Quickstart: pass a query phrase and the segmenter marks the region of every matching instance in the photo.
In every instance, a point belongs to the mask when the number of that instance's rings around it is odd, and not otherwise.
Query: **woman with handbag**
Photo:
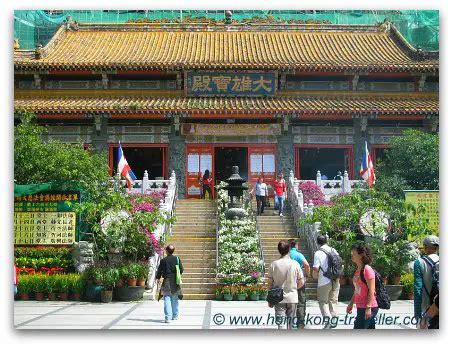
[[[291,259],[289,254],[290,250],[290,243],[286,240],[281,240],[278,244],[278,250],[281,255],[280,259],[274,261],[270,264],[268,279],[268,295],[267,300],[270,308],[275,307],[276,322],[278,329],[282,329],[286,325],[287,329],[297,329],[298,324],[297,320],[298,288],[304,287],[304,276],[300,266],[296,261]]]
[[[173,255],[175,248],[173,245],[169,245],[165,248],[167,255],[160,261],[156,276],[156,280],[163,278],[163,282],[161,286],[160,293],[164,298],[164,307],[165,323],[170,323],[170,320],[177,320],[179,316],[179,298],[182,298],[181,289],[181,281],[180,277],[184,270],[179,257]]]

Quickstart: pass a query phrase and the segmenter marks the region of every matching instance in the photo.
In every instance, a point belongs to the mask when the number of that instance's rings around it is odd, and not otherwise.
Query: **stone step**
[[[188,287],[186,288],[183,282],[181,289],[185,299],[186,299],[186,294],[214,294],[215,292],[215,286],[208,287],[204,288]]]
[[[216,264],[216,260],[215,258],[211,259],[185,259],[181,258],[184,266],[188,268],[195,267],[210,267],[215,268]]]
[[[182,261],[186,260],[190,260],[207,259],[207,260],[216,258],[216,253],[203,253],[185,254],[183,252],[179,252],[181,253],[178,253],[178,257],[180,257]]]
[[[173,228],[188,227],[198,228],[196,227],[215,229],[216,227],[216,222],[217,221],[200,219],[201,220],[196,220],[178,221],[177,223],[173,224]]]
[[[216,278],[216,273],[214,272],[208,273],[210,272],[186,272],[186,270],[185,269],[183,275],[184,281],[191,280],[189,281],[195,280],[199,280],[197,281],[201,282],[204,280],[209,280],[211,281]]]
[[[213,293],[204,294],[194,293],[183,293],[184,299],[185,300],[211,300],[215,299],[215,294]]]
[[[178,255],[182,256],[184,255],[189,256],[196,256],[202,254],[211,255],[215,256],[216,254],[216,250],[214,249],[196,249],[190,248],[188,249],[184,249],[178,252]]]
[[[183,279],[182,290],[183,292],[188,289],[196,289],[200,292],[211,291],[209,290],[214,290],[217,283],[216,284],[213,280],[211,283],[201,282],[198,283],[194,282],[190,282],[188,283],[184,281],[184,277]]]
[[[185,267],[184,271],[184,275],[187,274],[205,274],[209,275],[212,274],[216,274],[216,269],[211,267],[200,266],[198,267],[192,266],[190,267]]]
[[[202,251],[216,251],[216,244],[212,242],[185,242],[168,240],[166,244],[172,244],[176,249],[176,253],[180,254],[180,250],[182,251],[197,252],[201,250]]]

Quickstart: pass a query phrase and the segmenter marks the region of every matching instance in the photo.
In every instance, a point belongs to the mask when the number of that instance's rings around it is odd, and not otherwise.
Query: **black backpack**
[[[378,306],[381,309],[386,309],[384,310],[390,309],[391,305],[390,298],[386,290],[381,276],[378,272],[373,269],[373,270],[375,274],[375,284],[376,298]],[[368,289],[368,285],[364,276],[364,269],[363,267],[360,273],[360,277],[362,281],[367,287]]]
[[[343,274],[343,262],[342,258],[334,251],[333,247],[330,252],[328,252],[321,248],[319,249],[327,255],[328,263],[327,269],[325,270],[321,268],[325,277],[331,280],[334,280],[340,278]]]
[[[429,267],[431,271],[432,286],[430,292],[426,287],[424,281],[423,283],[423,287],[424,289],[427,293],[430,299],[430,304],[433,304],[435,296],[439,294],[439,261],[434,261],[428,256],[423,256],[421,257]]]

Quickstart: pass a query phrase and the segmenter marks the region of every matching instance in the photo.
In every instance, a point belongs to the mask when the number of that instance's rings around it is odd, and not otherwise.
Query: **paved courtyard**
[[[115,302],[107,304],[83,302],[17,301],[14,304],[14,324],[17,329],[238,329],[277,329],[273,317],[274,310],[267,307],[266,302],[234,302],[182,300],[180,304],[180,319],[167,324],[163,320],[163,302],[148,301],[132,302]],[[415,329],[415,325],[410,322],[413,309],[413,302],[402,300],[393,302],[390,310],[382,310],[378,321],[377,329]],[[316,301],[308,301],[307,306],[307,315],[306,320],[308,329],[321,329],[323,326]],[[335,329],[352,329],[354,318],[345,314],[346,303],[339,303],[338,308],[339,314]]]

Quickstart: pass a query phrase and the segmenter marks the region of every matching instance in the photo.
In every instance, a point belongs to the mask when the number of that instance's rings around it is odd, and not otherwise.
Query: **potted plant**
[[[221,286],[217,286],[215,289],[215,300],[219,301],[223,299],[223,295],[222,288]]]
[[[108,303],[112,301],[113,293],[113,289],[115,285],[115,284],[118,280],[119,276],[118,270],[114,268],[105,268],[102,274],[102,280],[104,288],[101,292],[101,302],[106,303]]]
[[[254,285],[250,287],[249,290],[248,295],[249,293],[249,299],[252,301],[258,301],[260,296],[259,290],[256,285]]]
[[[414,298],[414,277],[413,273],[404,273],[401,277],[401,284],[403,287],[403,292],[405,297],[409,300],[413,300]]]
[[[266,285],[262,284],[259,287],[258,292],[259,290],[260,300],[267,300],[267,296],[268,292]]]
[[[29,300],[29,296],[31,292],[32,288],[31,287],[31,282],[29,278],[30,275],[19,275],[17,288],[19,297],[22,300]]]
[[[78,274],[73,274],[69,275],[69,282],[70,286],[69,287],[69,291],[71,299],[75,301],[79,301],[81,298],[83,292],[83,288],[84,288],[82,279],[80,275]]]
[[[236,288],[236,299],[239,301],[245,301],[247,297],[247,294],[246,287],[242,286],[243,285],[238,285]]]
[[[65,302],[68,298],[69,284],[68,276],[63,274],[57,274],[59,275],[54,275],[56,279],[56,291],[60,300]]]
[[[56,300],[56,294],[57,286],[56,275],[49,275],[47,278],[45,291],[49,300],[54,301]]]
[[[226,301],[232,301],[233,299],[232,287],[230,286],[225,286],[222,288],[223,298]]]
[[[115,285],[116,288],[120,288],[124,287],[125,281],[126,276],[127,278],[128,268],[126,265],[121,265],[123,266],[118,267],[118,275],[119,277],[117,282]]]
[[[91,274],[92,274],[93,283],[96,285],[101,285],[103,280],[103,268],[97,268],[93,267],[92,270]]]
[[[46,280],[48,276],[47,275],[43,275],[39,274],[41,275],[36,275],[30,276],[31,282],[32,291],[35,293],[35,300],[39,301],[43,301],[44,299],[44,295],[46,287]]]
[[[137,278],[139,274],[140,270],[140,268],[139,264],[135,263],[131,263],[128,267],[127,274],[127,282],[128,286],[136,286],[137,284]]]
[[[137,281],[136,285],[138,286],[145,287],[146,280],[148,276],[149,271],[149,267],[148,265],[144,263],[141,263],[139,264],[138,265]]]

